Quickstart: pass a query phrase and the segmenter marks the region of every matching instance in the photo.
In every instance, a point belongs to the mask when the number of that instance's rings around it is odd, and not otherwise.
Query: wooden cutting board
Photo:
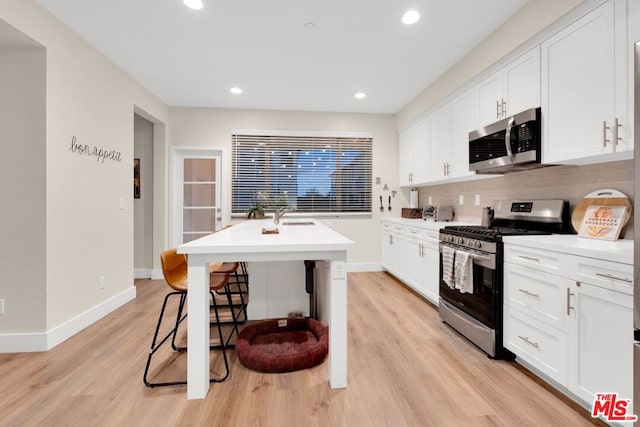
[[[578,232],[582,223],[587,208],[592,205],[605,206],[626,206],[627,210],[623,222],[622,227],[624,227],[630,218],[632,211],[632,206],[627,196],[623,193],[616,190],[608,189],[601,189],[588,194],[575,206],[572,212],[571,221],[573,227],[576,232]]]

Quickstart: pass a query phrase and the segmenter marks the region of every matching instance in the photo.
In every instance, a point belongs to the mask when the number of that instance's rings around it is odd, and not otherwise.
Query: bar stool
[[[245,324],[247,320],[247,308],[249,296],[248,287],[248,274],[245,262],[225,262],[218,266],[212,266],[211,274],[213,281],[217,275],[229,274],[229,279],[224,289],[216,291],[214,297],[216,297],[220,307],[228,307],[227,297],[231,295],[231,307],[235,310],[240,308],[242,312],[242,317],[236,313],[237,324]]]
[[[175,248],[161,252],[161,261],[164,278],[171,290],[165,297],[160,313],[151,345],[143,377],[145,385],[149,387],[180,385],[187,384],[186,380],[165,382],[150,382],[148,376],[152,357],[170,337],[173,351],[186,351],[187,347],[178,347],[175,341],[179,327],[187,315],[184,311],[186,301],[188,285],[187,276],[187,260],[185,254],[178,254]],[[227,287],[229,273],[210,274],[210,283],[211,307],[215,318],[210,320],[210,324],[217,327],[219,344],[210,346],[210,349],[221,349],[225,368],[224,375],[210,379],[210,382],[223,382],[229,377],[230,370],[226,352],[234,332],[238,334],[237,321],[234,310],[231,308],[231,319],[230,323],[234,325],[226,338],[223,333],[222,326],[225,322],[222,319],[222,314],[216,296],[216,292],[223,292]],[[173,328],[164,338],[158,341],[158,336],[168,301],[173,296],[179,296],[178,310]],[[227,306],[232,308],[231,293],[226,292]]]

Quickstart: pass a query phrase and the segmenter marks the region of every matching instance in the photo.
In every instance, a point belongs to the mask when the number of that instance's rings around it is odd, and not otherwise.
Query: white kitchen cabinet
[[[398,277],[415,290],[421,292],[422,282],[422,266],[423,262],[422,255],[422,231],[413,228],[405,227],[401,237],[399,238],[397,247],[399,260]]]
[[[592,11],[542,43],[542,92],[541,103],[543,114],[543,163],[587,163],[632,158],[632,136],[629,131],[627,109],[629,92],[627,74],[629,70],[626,34],[626,0],[611,0]]]
[[[424,117],[405,128],[399,134],[399,180],[400,186],[410,186],[425,183],[429,178],[430,173],[429,150],[430,125],[428,117]]]
[[[431,136],[429,141],[431,150],[431,179],[435,181],[447,178],[448,174],[449,165],[451,161],[451,136],[452,132],[451,115],[451,109],[450,104],[447,104],[438,109],[430,116],[431,122]]]
[[[393,241],[395,237],[395,233],[393,225],[385,223],[383,223],[381,227],[381,255],[382,265],[384,269],[391,272],[395,271],[396,267],[396,263],[394,258]]]
[[[431,121],[431,136],[429,140],[431,147],[431,181],[452,180],[474,175],[469,169],[468,150],[469,140],[468,136],[471,131],[475,130],[477,126],[476,111],[476,91],[468,91],[434,112],[430,117]]]
[[[633,351],[632,347],[633,311],[633,265],[534,247],[507,242],[505,243],[504,272],[504,335],[505,347],[515,353],[519,360],[529,365],[566,388],[584,404],[591,404],[598,392],[618,392],[622,398],[632,398]]]
[[[438,305],[439,293],[439,266],[438,231],[382,222],[382,264],[384,269],[433,303]]]
[[[621,398],[632,399],[633,345],[632,335],[633,327],[633,298],[629,295],[581,282],[577,282],[570,289],[571,294],[569,324],[569,389],[584,401],[589,403],[594,401],[596,393],[617,392]]]
[[[514,60],[476,86],[477,96],[477,110],[479,126],[484,126],[530,108],[536,108],[540,106],[540,48],[537,46]]]
[[[565,306],[566,290],[573,282],[569,279],[552,274],[544,269],[505,262],[504,269],[504,346],[518,356],[522,360],[562,385],[567,383],[567,339]],[[541,255],[527,250],[528,258],[540,259]]]
[[[422,267],[422,293],[428,300],[437,305],[439,302],[439,250],[438,232],[426,232],[422,244],[422,256],[423,260]]]

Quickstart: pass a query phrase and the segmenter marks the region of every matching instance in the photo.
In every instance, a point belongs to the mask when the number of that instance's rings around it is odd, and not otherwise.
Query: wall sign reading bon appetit
[[[86,144],[78,144],[76,136],[73,136],[71,140],[71,145],[69,149],[72,153],[76,153],[80,155],[95,156],[97,162],[104,163],[105,160],[109,160],[117,162],[121,162],[121,152],[114,150],[110,151],[96,146],[90,146]]]

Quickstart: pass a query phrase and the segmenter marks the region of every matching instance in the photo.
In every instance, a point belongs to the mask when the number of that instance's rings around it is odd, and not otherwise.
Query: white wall
[[[132,176],[134,108],[145,111],[160,122],[167,123],[168,113],[167,107],[43,9],[33,0],[3,0],[0,4],[0,18],[46,48],[46,196],[39,208],[41,214],[46,202],[46,234],[33,244],[46,245],[46,275],[44,283],[34,285],[40,293],[46,293],[46,333],[55,333],[56,339],[47,339],[48,345],[64,339],[75,331],[123,303],[135,293],[133,286],[133,211]],[[74,135],[79,144],[120,152],[121,161],[99,161],[94,157],[79,155],[69,150]],[[23,315],[20,325],[33,316],[41,316],[42,312],[34,314],[32,305],[16,302]],[[24,263],[23,254],[14,253],[10,261]],[[104,290],[99,288],[99,276],[106,277]],[[15,332],[15,327],[5,328],[3,323],[0,332]],[[123,199],[124,209],[119,208]]]
[[[373,148],[373,177],[381,177],[381,185],[373,185],[374,210],[371,218],[361,219],[326,219],[336,230],[356,242],[356,248],[348,254],[348,262],[355,268],[373,268],[371,264],[379,265],[380,253],[379,220],[382,215],[398,215],[401,206],[406,206],[406,200],[400,200],[397,196],[392,203],[394,211],[381,213],[378,208],[379,195],[384,195],[385,201],[391,190],[398,190],[397,181],[397,136],[395,128],[395,116],[388,115],[294,112],[255,110],[244,110],[189,108],[170,108],[170,139],[175,145],[220,148],[225,151],[223,187],[226,191],[223,209],[223,222],[229,222],[229,207],[231,202],[230,185],[231,180],[230,153],[231,142],[230,135],[232,129],[288,130],[369,132],[374,135]],[[386,182],[390,190],[384,193],[382,188]]]
[[[141,178],[140,189],[141,187],[140,199],[133,199],[134,217],[134,269],[137,278],[150,278],[153,265],[153,220],[154,184],[153,179],[154,163],[153,142],[154,144],[153,123],[136,114],[134,118],[134,158],[140,159]]]
[[[46,191],[45,86],[46,58],[44,49],[31,42],[32,46],[19,48],[11,46],[0,47],[0,138],[3,150],[0,156],[0,198],[2,202],[0,212],[0,269],[2,277],[0,281],[0,297],[5,300],[5,314],[0,317],[0,331],[44,331],[46,326],[46,298],[45,285],[46,263],[45,243],[46,227],[45,209]],[[5,31],[19,37],[19,32],[0,22]]]

